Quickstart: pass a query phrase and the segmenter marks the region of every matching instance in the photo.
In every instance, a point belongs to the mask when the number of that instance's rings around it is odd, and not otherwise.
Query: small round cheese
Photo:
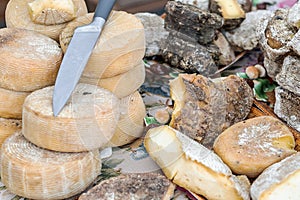
[[[101,169],[101,161],[99,158],[99,151],[76,153],[64,153],[51,151],[40,148],[26,140],[19,131],[14,134],[3,143],[1,153],[1,180],[8,190],[17,195],[31,199],[45,199],[49,200],[64,199],[75,195],[81,192],[91,184],[100,173]]]
[[[53,117],[52,102],[53,87],[48,87],[34,92],[27,97],[24,103],[23,110],[23,134],[28,140],[40,147],[56,151],[65,152],[80,152],[100,148],[110,140],[114,133],[120,116],[120,109],[119,111],[120,102],[118,98],[110,92],[102,88],[96,86],[85,84],[79,84],[75,89],[69,101],[57,117]]]

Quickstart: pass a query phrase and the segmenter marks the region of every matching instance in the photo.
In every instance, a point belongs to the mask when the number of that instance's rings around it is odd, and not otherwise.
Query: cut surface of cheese
[[[90,200],[94,199],[109,200],[122,200],[126,199],[135,200],[170,200],[173,196],[175,185],[164,176],[159,174],[153,173],[147,173],[143,174],[141,173],[139,174],[123,174],[119,176],[111,178],[107,180],[101,182],[96,186],[80,196],[78,200]]]
[[[7,27],[25,29],[36,31],[48,36],[53,39],[57,41],[58,41],[59,37],[59,35],[64,28],[68,24],[66,23],[51,25],[39,24],[34,22],[30,16],[30,8],[28,4],[33,2],[33,0],[10,0],[7,5],[6,9],[5,14],[6,23]],[[75,13],[75,17],[78,17],[84,15],[88,12],[85,1],[83,0],[72,0],[72,1],[74,5]],[[55,22],[58,19],[54,19]]]
[[[97,85],[112,92],[119,98],[123,98],[133,93],[144,83],[146,74],[145,71],[145,67],[143,62],[142,62],[136,66],[132,69],[127,72],[124,73],[110,78],[90,78],[82,76],[80,80],[80,82],[90,84]]]
[[[269,166],[295,153],[295,140],[292,133],[290,132],[288,127],[281,121],[271,116],[263,116],[246,120],[235,124],[227,129],[219,135],[214,144],[214,150],[231,169],[234,173],[239,174],[247,175],[248,177],[255,178],[265,169]]]
[[[53,1],[45,0],[35,0],[32,2],[28,3],[29,13],[32,20],[35,23],[47,25],[51,25],[60,24],[73,20],[76,16],[74,4],[72,0],[51,0]]]
[[[253,183],[251,187],[251,196],[253,200],[281,200],[285,199],[292,200],[300,200],[300,193],[299,189],[300,181],[300,153],[297,153],[284,159],[279,162],[272,165],[265,170]]]
[[[64,199],[75,195],[81,192],[89,186],[100,173],[101,169],[101,159],[99,159],[99,151],[76,153],[64,153],[51,151],[40,148],[26,140],[19,131],[14,134],[3,143],[1,153],[1,180],[8,189],[13,193],[31,199],[45,199],[49,200]]]
[[[83,76],[91,78],[106,78],[113,77],[126,72],[138,65],[144,57],[145,51],[145,34],[143,25],[138,18],[131,14],[121,11],[112,11],[102,31],[101,36],[96,45],[91,55],[83,73]],[[73,35],[73,33],[76,27],[88,24],[92,21],[93,13],[90,13],[84,16],[76,18],[74,21],[70,22],[60,35],[60,43],[63,50],[65,52],[70,41]]]
[[[0,88],[0,117],[6,118],[21,119],[22,117],[22,108],[25,98],[31,93],[27,92],[20,92],[9,90],[5,90],[7,89]]]
[[[121,146],[129,143],[142,136],[144,129],[144,118],[146,115],[146,110],[145,105],[142,98],[140,94],[137,91],[132,94],[128,96],[121,99],[120,104],[120,118],[118,122],[117,127],[113,136],[110,141],[107,145],[110,146]]]
[[[54,84],[55,80],[62,58],[62,51],[57,42],[46,36],[36,32],[22,29],[8,28],[0,29],[0,41],[1,39],[0,48],[0,87],[16,91],[25,91],[27,92],[36,90]]]
[[[225,18],[223,19],[234,19],[245,18],[245,13],[238,1],[239,0],[214,0],[219,6],[223,17]]]
[[[117,97],[107,90],[91,85],[81,83],[77,85],[70,99],[57,117],[53,117],[52,102],[53,87],[48,87],[34,92],[27,97],[24,103],[23,110],[23,134],[28,140],[40,147],[56,151],[65,152],[78,152],[100,148],[110,140],[115,131],[120,114],[120,102]]]
[[[144,142],[146,149],[150,155],[162,169],[166,176],[176,184],[198,194],[202,195],[208,199],[220,200],[229,199],[233,200],[240,199],[245,199],[249,200],[249,191],[250,183],[246,177],[239,178],[233,175],[231,171],[214,152],[210,150],[183,134],[168,126],[162,126],[150,129],[146,134]]]
[[[16,132],[21,130],[22,121],[17,119],[10,119],[0,118],[0,147],[6,139],[7,138]]]

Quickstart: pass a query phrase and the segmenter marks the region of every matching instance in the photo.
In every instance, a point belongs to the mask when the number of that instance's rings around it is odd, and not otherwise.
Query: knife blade
[[[72,94],[73,91],[78,83],[82,73],[97,42],[106,21],[115,3],[115,0],[99,0],[95,11],[92,23],[82,26],[76,28],[73,35],[62,61],[55,83],[52,102],[53,113],[56,117],[63,108]]]

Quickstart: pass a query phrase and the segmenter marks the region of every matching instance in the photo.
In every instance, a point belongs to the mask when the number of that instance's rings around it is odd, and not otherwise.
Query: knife
[[[92,23],[82,26],[76,28],[73,35],[66,52],[63,58],[56,80],[54,88],[53,96],[53,100],[52,104],[54,116],[57,116],[63,108],[67,102],[76,86],[86,65],[98,39],[100,35],[104,25],[113,7],[116,0],[99,0],[95,11]]]

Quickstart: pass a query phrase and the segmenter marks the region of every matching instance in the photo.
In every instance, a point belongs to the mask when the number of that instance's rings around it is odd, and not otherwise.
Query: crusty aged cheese
[[[251,196],[253,200],[281,200],[285,199],[292,200],[300,200],[300,193],[299,189],[300,181],[300,153],[298,153],[288,157],[281,161],[272,165],[265,170],[253,183],[251,187]]]
[[[129,143],[138,138],[142,136],[144,129],[144,117],[146,116],[146,112],[145,105],[141,96],[138,91],[137,91],[132,94],[128,96],[121,99],[120,102],[120,118],[118,122],[117,127],[113,136],[107,146],[121,146]]]
[[[101,169],[101,161],[99,158],[99,151],[76,153],[64,153],[51,151],[40,148],[26,140],[19,131],[14,134],[3,143],[1,153],[1,180],[8,190],[15,194],[31,199],[44,199],[51,200],[64,199],[80,193],[89,186],[100,173]]]
[[[24,103],[23,110],[23,134],[28,140],[40,147],[56,151],[65,152],[78,152],[100,148],[110,140],[114,133],[119,119],[120,111],[120,102],[118,98],[110,92],[102,88],[96,86],[85,84],[78,84],[69,101],[57,117],[53,117],[52,102],[53,87],[48,87],[34,92],[27,97]]]
[[[10,119],[0,118],[0,148],[2,144],[6,139],[7,138],[17,131],[20,131],[22,126],[22,121],[17,119]]]
[[[231,169],[234,173],[247,175],[248,177],[255,178],[265,169],[269,166],[295,153],[295,141],[293,135],[285,124],[276,118],[269,116],[262,116],[243,121],[235,124],[227,129],[219,135],[214,144],[214,150]]]
[[[176,184],[198,194],[202,195],[208,199],[221,200],[236,200],[249,199],[249,192],[250,184],[248,179],[244,176],[236,177],[238,176],[233,175],[231,171],[227,165],[223,163],[221,159],[212,151],[183,134],[168,126],[161,126],[159,127],[150,129],[146,134],[144,142],[146,149],[149,154],[163,170],[164,174]]]
[[[119,98],[123,98],[133,93],[144,83],[146,74],[145,71],[145,67],[143,62],[142,62],[136,66],[132,69],[127,72],[124,73],[113,77],[107,78],[90,78],[83,76],[81,77],[80,82],[85,83],[96,85],[97,85],[112,92]]]
[[[143,200],[147,199],[156,200],[170,200],[173,196],[175,185],[164,176],[156,173],[140,173],[138,174],[123,174],[119,176],[111,178],[107,180],[100,182],[99,184],[80,196],[78,200],[90,200],[94,199],[109,200],[130,200]]]
[[[144,28],[140,20],[133,15],[122,11],[112,11],[112,12],[105,25],[102,31],[101,36],[96,45],[91,55],[82,76],[93,78],[109,78],[126,72],[138,65],[144,56],[145,52],[145,37]],[[65,52],[70,41],[73,35],[73,33],[76,27],[88,24],[92,21],[93,13],[89,13],[70,22],[60,35],[60,43],[63,50]]]
[[[22,108],[25,98],[31,93],[27,92],[20,92],[9,90],[5,90],[7,89],[0,88],[0,117],[7,118],[21,119],[22,117]]]
[[[6,23],[7,27],[25,29],[36,31],[46,35],[55,40],[58,41],[59,37],[59,35],[64,28],[68,24],[66,23],[51,25],[47,25],[35,23],[30,16],[30,3],[34,2],[32,1],[34,0],[10,0],[7,5],[6,11],[5,14]],[[78,17],[84,15],[88,12],[87,9],[86,4],[84,0],[72,0],[74,5],[75,12],[75,16]]]
[[[49,85],[53,85],[62,59],[62,51],[57,42],[46,36],[36,32],[23,29],[8,28],[4,28],[0,30],[0,87],[16,91],[33,91]]]

